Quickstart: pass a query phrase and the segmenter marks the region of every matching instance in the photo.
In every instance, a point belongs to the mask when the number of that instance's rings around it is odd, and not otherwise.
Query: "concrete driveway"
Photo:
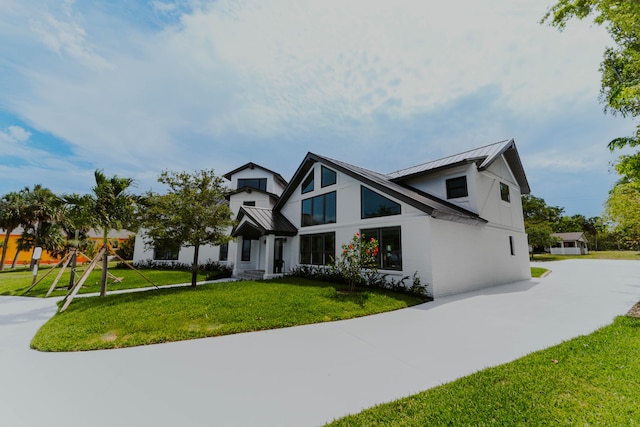
[[[543,264],[554,271],[548,277],[510,284],[446,298],[409,309],[358,319],[269,331],[127,349],[71,353],[41,353],[28,349],[32,334],[55,312],[54,301],[0,296],[0,424],[13,427],[28,426],[312,426],[464,376],[488,366],[500,364],[609,324],[615,316],[626,313],[640,298],[640,262],[630,261],[571,260]]]

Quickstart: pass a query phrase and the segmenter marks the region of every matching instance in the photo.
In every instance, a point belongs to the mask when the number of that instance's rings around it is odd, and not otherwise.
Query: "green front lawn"
[[[591,334],[573,339],[556,346],[528,355],[511,363],[488,369],[441,386],[337,420],[329,425],[333,427],[360,426],[490,426],[640,426],[640,328],[640,319],[623,316],[617,318],[614,323]]]
[[[38,331],[31,344],[32,348],[44,351],[68,351],[116,348],[183,340],[278,328],[359,317],[403,308],[423,302],[419,297],[375,289],[362,289],[353,294],[344,293],[345,286],[297,278],[285,278],[263,282],[248,281],[219,283],[190,288],[173,288],[98,297],[76,298],[65,312],[57,314]]]
[[[532,257],[532,261],[554,261],[570,259],[599,259],[622,260],[640,260],[640,252],[636,251],[590,251],[590,253],[586,255],[562,255],[540,254],[534,254]]]
[[[6,271],[0,272],[0,296],[23,296],[44,297],[57,276],[59,269],[56,269],[26,294],[23,293],[31,286],[33,274],[28,270]],[[117,278],[122,280],[117,282],[112,279],[108,280],[108,291],[146,287],[154,286],[130,268],[113,268],[113,262],[108,271]],[[190,283],[191,279],[191,272],[171,270],[145,270],[140,270],[140,272],[158,286],[171,284]],[[100,292],[101,268],[95,268],[79,292],[80,294]],[[56,286],[56,289],[51,296],[66,296],[71,269],[67,268]],[[47,266],[38,271],[38,278],[42,278],[51,267]],[[76,282],[87,266],[78,266]],[[206,274],[199,274],[198,280],[202,281],[206,279]]]
[[[531,267],[531,274],[532,278],[539,278],[543,276],[548,270],[548,269],[537,267]]]

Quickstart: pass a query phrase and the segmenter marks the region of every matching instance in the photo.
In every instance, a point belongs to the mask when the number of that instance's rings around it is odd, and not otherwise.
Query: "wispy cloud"
[[[7,143],[23,143],[27,141],[32,133],[19,126],[12,125],[7,127],[4,131],[0,130],[0,141]]]

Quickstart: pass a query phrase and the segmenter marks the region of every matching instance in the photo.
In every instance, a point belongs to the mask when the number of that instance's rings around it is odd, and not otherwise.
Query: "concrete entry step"
[[[238,278],[246,280],[261,280],[264,278],[265,270],[246,270],[240,274],[239,273]]]

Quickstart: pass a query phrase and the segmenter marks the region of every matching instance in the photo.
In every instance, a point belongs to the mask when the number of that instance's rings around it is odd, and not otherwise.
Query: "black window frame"
[[[301,200],[301,226],[306,227],[310,226],[336,223],[337,219],[337,193],[334,191],[309,198]],[[331,206],[333,208],[330,212]]]
[[[368,228],[359,230],[362,236],[367,240],[373,237],[378,241],[379,250],[376,259],[378,269],[385,270],[402,271],[402,235],[401,226],[388,227]],[[390,232],[397,232],[398,249],[386,251],[385,233]],[[391,258],[395,255],[396,259]]]
[[[176,261],[179,259],[179,255],[180,249],[179,245],[175,245],[164,243],[158,243],[154,245],[153,254],[153,261]]]
[[[314,170],[312,169],[310,173],[305,178],[302,182],[301,187],[301,194],[305,194],[314,191],[315,187]]]
[[[243,204],[243,206],[255,207],[256,205],[256,201],[244,201]]]
[[[241,261],[244,262],[250,262],[251,260],[251,244],[252,240],[250,239],[244,239],[244,237],[242,241],[241,256]]]
[[[266,192],[267,182],[267,178],[238,178],[238,189],[249,188],[258,190]]]
[[[299,263],[305,265],[319,265],[324,266],[332,264],[335,258],[335,232],[327,232],[325,233],[320,233],[300,235],[299,259]]]
[[[321,188],[324,188],[329,186],[334,185],[337,183],[337,173],[331,169],[326,167],[327,166],[321,166]]]
[[[515,251],[514,240],[513,236],[510,235],[509,238],[510,252],[511,256],[515,256]]]
[[[459,198],[468,197],[468,192],[467,179],[466,175],[458,176],[459,177],[450,178],[445,181],[447,199],[452,199]]]
[[[502,182],[500,182],[500,196],[501,200],[505,202],[510,203],[510,189],[509,185]]]
[[[229,246],[228,242],[220,245],[219,250],[219,261],[228,261],[228,246]]]
[[[402,210],[401,208],[401,204],[394,201],[364,186],[361,186],[361,219],[375,218],[387,216],[400,215]],[[365,209],[365,200],[369,195],[383,200],[389,204],[387,205],[378,205],[378,211],[374,212],[370,209]],[[392,210],[385,212],[384,208]]]

